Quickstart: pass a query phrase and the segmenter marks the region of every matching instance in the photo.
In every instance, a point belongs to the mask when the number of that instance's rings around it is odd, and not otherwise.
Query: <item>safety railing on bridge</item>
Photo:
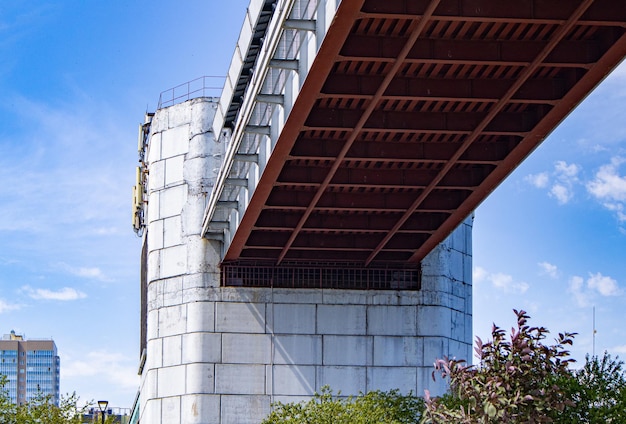
[[[219,76],[203,76],[163,91],[160,95],[158,105],[158,109],[175,105],[194,98],[203,97],[219,97],[223,88],[225,77]]]

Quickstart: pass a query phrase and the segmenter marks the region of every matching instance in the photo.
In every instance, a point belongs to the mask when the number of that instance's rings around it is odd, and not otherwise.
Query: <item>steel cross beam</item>
[[[318,189],[309,205],[288,239],[278,258],[277,263],[280,264],[289,250],[298,235],[331,181],[350,148],[367,122],[387,88],[406,59],[441,0],[432,0],[428,6],[424,14],[417,24],[396,58],[389,72],[387,73],[367,107],[352,130],[350,135],[336,159],[326,177]]]
[[[369,265],[386,245],[393,236],[431,193],[436,186],[446,175],[465,151],[478,137],[487,126],[505,106],[520,88],[532,75],[583,14],[595,0],[584,0],[564,24],[559,27],[550,40],[530,64],[520,75],[516,81],[507,91],[503,96],[489,111],[480,124],[476,127],[437,175],[406,211],[393,227],[372,252],[366,260],[365,265]],[[417,258],[417,252],[411,257],[410,261],[415,261]]]

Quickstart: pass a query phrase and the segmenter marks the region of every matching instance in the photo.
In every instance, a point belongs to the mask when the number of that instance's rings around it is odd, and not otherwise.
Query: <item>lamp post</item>
[[[97,402],[100,410],[101,411],[102,423],[103,424],[105,423],[105,415],[106,409],[108,405],[108,401],[104,400],[101,400]]]

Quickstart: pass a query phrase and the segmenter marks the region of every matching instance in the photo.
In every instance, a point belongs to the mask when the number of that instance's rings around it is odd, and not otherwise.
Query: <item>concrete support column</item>
[[[215,397],[213,383],[214,363],[219,357],[219,339],[213,332],[214,303],[205,301],[208,289],[219,286],[219,273],[220,243],[201,238],[201,228],[207,193],[211,191],[223,156],[223,147],[214,137],[211,127],[217,103],[214,99],[200,98],[157,111],[152,121],[148,150],[148,209],[146,219],[147,224],[148,274],[148,317],[146,362],[143,369],[141,392],[141,421],[152,423],[204,423],[207,409],[219,408],[219,397]],[[203,346],[210,346],[212,350],[204,350]]]

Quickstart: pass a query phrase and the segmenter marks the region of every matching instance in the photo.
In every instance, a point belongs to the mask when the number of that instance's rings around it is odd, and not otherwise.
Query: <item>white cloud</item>
[[[494,287],[504,289],[511,286],[513,282],[513,279],[511,275],[500,273],[495,273],[488,276],[488,280],[492,283]]]
[[[73,267],[65,263],[60,263],[59,266],[64,270],[72,275],[83,278],[99,280],[100,281],[111,281],[103,272],[100,268],[96,267]]]
[[[613,157],[610,163],[600,167],[596,174],[594,179],[586,184],[587,191],[598,200],[599,200],[606,209],[615,213],[620,222],[626,221],[626,214],[625,210],[626,198],[626,176],[619,175],[619,169],[622,164],[626,162],[626,159],[621,157]]]
[[[92,351],[81,357],[76,359],[72,356],[66,355],[61,370],[63,381],[67,378],[75,378],[84,379],[98,376],[100,379],[104,379],[119,386],[129,389],[135,389],[139,382],[137,375],[136,358],[130,358],[118,353],[113,353],[105,351]]]
[[[490,273],[483,268],[476,266],[473,271],[473,278],[474,282],[480,282],[487,281],[495,288],[505,292],[523,294],[528,290],[529,284],[525,282],[516,282],[511,275],[502,273]]]
[[[67,287],[62,288],[56,291],[47,289],[34,289],[29,286],[25,286],[21,289],[27,293],[29,297],[38,300],[47,300],[70,301],[86,298],[87,296],[86,294],[73,288]]]
[[[559,273],[558,272],[558,268],[557,266],[544,261],[537,264],[539,265],[541,269],[543,274],[545,274],[554,279],[558,278]]]
[[[600,295],[606,297],[622,295],[622,291],[619,286],[616,280],[610,277],[605,276],[598,272],[595,275],[590,273],[586,283],[583,277],[575,276],[570,279],[568,291],[572,294],[579,307],[586,307],[592,304],[597,295]]]
[[[537,188],[546,188],[549,182],[549,176],[547,172],[542,172],[542,173],[526,175],[525,180]]]
[[[81,267],[74,270],[73,273],[74,274],[81,277],[92,278],[97,279],[101,279],[105,278],[103,273],[100,269],[96,267],[90,268]]]
[[[483,268],[479,266],[475,266],[473,269],[473,282],[480,282],[484,281],[487,277],[488,275],[487,271]]]
[[[621,291],[616,280],[608,276],[604,276],[599,272],[595,274],[590,274],[590,278],[588,279],[587,284],[589,288],[595,290],[603,296],[614,296],[619,295]]]
[[[554,174],[557,181],[552,186],[549,192],[550,196],[556,198],[559,204],[563,205],[569,202],[574,197],[574,186],[578,181],[578,174],[582,168],[576,164],[568,164],[564,161],[556,161],[554,167]]]
[[[590,181],[587,185],[587,189],[592,195],[601,200],[626,202],[626,176],[620,176],[618,172],[620,165],[624,163],[626,159],[619,157],[614,157],[609,164],[601,166],[596,175],[594,180]]]
[[[584,292],[584,279],[579,276],[575,276],[570,279],[568,291],[572,294],[577,303],[579,307],[585,307],[590,305],[589,294]]]
[[[582,169],[578,164],[569,164],[564,161],[556,161],[552,173],[545,172],[527,175],[524,180],[539,189],[547,189],[548,195],[553,198],[561,205],[567,204],[574,198],[576,186],[584,184],[586,190],[608,210],[614,213],[620,222],[626,222],[626,175],[620,175],[620,166],[626,163],[626,158],[617,156],[612,158],[610,162],[600,167],[592,180],[585,183],[580,181],[579,176]]]
[[[549,192],[550,196],[556,198],[558,203],[562,205],[568,203],[572,199],[573,195],[571,189],[559,183],[555,183],[551,188]]]
[[[615,212],[616,216],[620,222],[622,222],[626,221],[626,216],[625,207],[624,203],[605,203],[602,205],[610,211]]]
[[[568,164],[564,161],[557,161],[555,164],[555,172],[558,178],[567,179],[573,179],[577,178],[577,176],[580,170],[580,166],[575,164]]]
[[[120,229],[116,227],[100,227],[102,228],[98,228],[94,229],[93,234],[101,236],[112,235],[121,233]]]
[[[0,314],[14,310],[16,310],[20,309],[20,305],[16,304],[10,304],[5,301],[6,300],[0,299]]]
[[[569,164],[564,161],[556,161],[552,173],[544,172],[536,174],[526,175],[525,180],[535,187],[541,189],[548,189],[548,195],[556,199],[558,203],[562,205],[571,201],[574,196],[574,188],[579,182],[578,176],[581,170],[580,166],[576,164]]]

